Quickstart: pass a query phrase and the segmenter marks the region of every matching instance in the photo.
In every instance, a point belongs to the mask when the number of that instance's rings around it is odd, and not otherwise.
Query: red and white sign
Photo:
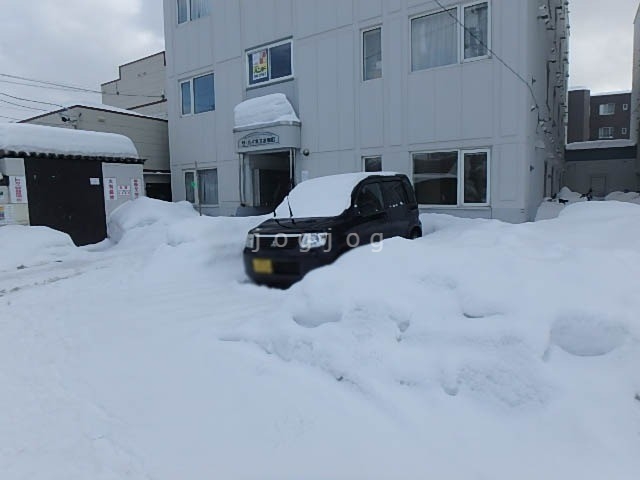
[[[118,192],[119,196],[123,197],[127,197],[131,196],[131,186],[129,185],[118,185]]]
[[[105,195],[105,199],[111,201],[117,200],[117,182],[116,178],[104,178]]]
[[[136,178],[135,178],[131,180],[131,182],[132,198],[135,199],[139,198],[142,194],[142,183],[140,179]]]
[[[27,191],[26,176],[9,176],[10,184],[10,199],[11,203],[23,204],[28,202]]]

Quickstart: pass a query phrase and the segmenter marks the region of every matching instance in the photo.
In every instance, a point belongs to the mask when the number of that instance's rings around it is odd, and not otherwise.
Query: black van
[[[405,175],[390,173],[379,172],[335,175],[308,180],[297,185],[274,212],[274,218],[267,220],[248,233],[244,253],[244,264],[247,275],[258,284],[287,287],[299,280],[312,269],[329,264],[348,250],[362,245],[381,242],[385,238],[399,236],[412,239],[422,236],[422,227],[419,217],[419,211],[412,185]]]

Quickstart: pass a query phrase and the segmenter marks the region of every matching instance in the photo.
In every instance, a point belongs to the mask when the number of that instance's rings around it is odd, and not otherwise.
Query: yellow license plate
[[[262,274],[273,274],[273,265],[272,260],[268,259],[253,259],[253,269],[255,273]]]

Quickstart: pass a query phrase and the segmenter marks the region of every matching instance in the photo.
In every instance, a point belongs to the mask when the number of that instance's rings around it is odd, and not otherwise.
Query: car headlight
[[[252,250],[255,248],[255,235],[250,233],[247,236],[245,244],[245,247]]]
[[[300,247],[303,249],[308,249],[324,247],[327,243],[328,235],[327,233],[306,233],[301,237],[300,242]]]

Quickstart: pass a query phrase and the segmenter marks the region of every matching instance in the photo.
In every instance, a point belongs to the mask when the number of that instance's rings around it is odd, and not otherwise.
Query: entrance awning
[[[292,105],[284,94],[278,93],[246,100],[237,105],[234,110],[235,123],[234,130],[234,137],[236,144],[236,152],[245,153],[292,149],[299,149],[301,144],[301,123]]]

